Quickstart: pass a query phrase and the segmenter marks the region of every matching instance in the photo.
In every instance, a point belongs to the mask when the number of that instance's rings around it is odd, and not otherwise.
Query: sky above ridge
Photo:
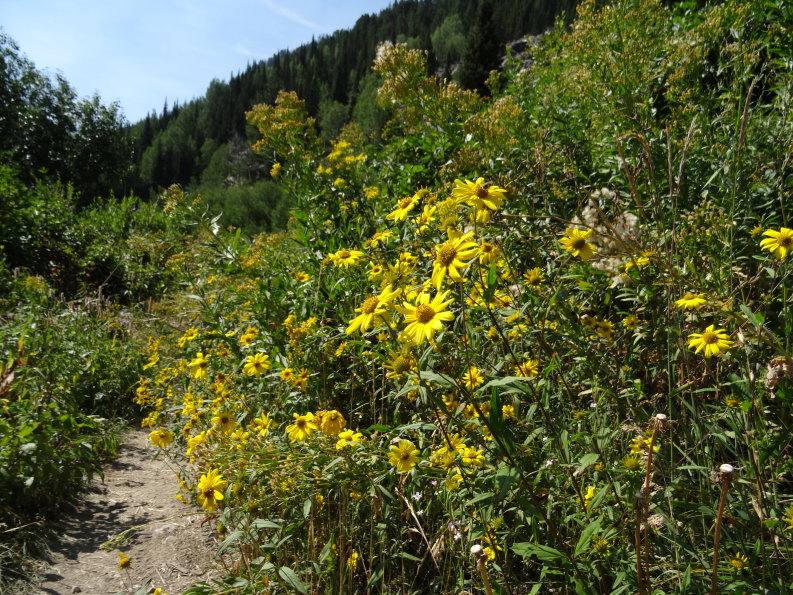
[[[392,0],[119,0],[0,0],[0,29],[17,43],[21,52],[42,71],[62,74],[81,97],[99,93],[104,103],[119,102],[127,119],[134,123],[153,111],[161,111],[166,99],[169,106],[203,96],[211,79],[228,80],[230,75],[245,70],[248,64],[268,58],[282,49],[294,49],[316,37],[351,28],[362,14],[377,14],[391,4]]]

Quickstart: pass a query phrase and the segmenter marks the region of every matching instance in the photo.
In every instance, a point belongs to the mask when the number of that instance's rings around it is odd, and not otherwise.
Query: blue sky
[[[161,110],[165,100],[171,105],[177,100],[182,103],[203,95],[211,79],[228,80],[230,75],[244,70],[249,63],[268,58],[281,49],[293,49],[317,37],[352,27],[360,15],[377,13],[392,4],[391,0],[108,0],[0,0],[0,28],[18,44],[21,50],[40,70],[63,74],[80,96],[87,96],[97,92],[105,103],[119,101],[127,119],[134,123],[153,110]]]

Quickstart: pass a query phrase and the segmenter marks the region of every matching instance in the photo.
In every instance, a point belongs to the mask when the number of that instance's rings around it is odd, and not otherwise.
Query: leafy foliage
[[[209,233],[190,259],[185,281],[201,316],[156,344],[137,396],[151,428],[179,436],[168,450],[182,466],[182,498],[200,503],[217,525],[222,556],[234,559],[234,573],[216,584],[199,584],[190,592],[453,592],[482,589],[484,577],[500,592],[624,593],[790,590],[793,507],[789,499],[791,398],[793,391],[789,198],[791,173],[789,14],[781,3],[729,1],[698,9],[685,4],[669,8],[653,0],[618,0],[611,3],[583,2],[574,23],[546,35],[531,50],[531,64],[514,63],[501,80],[489,80],[490,98],[429,75],[425,51],[384,43],[375,60],[381,105],[390,118],[377,145],[352,124],[327,148],[306,105],[292,92],[251,110],[249,120],[261,133],[255,148],[275,164],[274,173],[293,200],[288,234],[261,235],[248,244],[237,234]],[[223,499],[198,489],[210,477],[222,477]]]

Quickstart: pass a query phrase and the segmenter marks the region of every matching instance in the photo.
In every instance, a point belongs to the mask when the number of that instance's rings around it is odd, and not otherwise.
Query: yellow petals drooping
[[[161,428],[150,433],[149,440],[156,446],[160,448],[166,448],[170,445],[174,438],[174,432],[168,431],[162,428]]]
[[[416,206],[419,196],[417,195],[407,197],[403,198],[398,201],[397,208],[386,216],[386,219],[396,221],[405,221],[409,212]]]
[[[472,241],[473,233],[469,232],[456,238],[451,239],[435,247],[435,261],[431,281],[436,289],[440,290],[442,282],[447,274],[455,282],[464,282],[459,270],[468,267],[468,262],[475,257],[479,249],[476,242]]]
[[[400,340],[413,342],[419,344],[425,341],[433,342],[435,333],[443,330],[443,322],[454,320],[454,314],[445,310],[454,300],[446,300],[449,291],[439,293],[431,300],[427,293],[419,293],[415,305],[405,301],[402,305],[395,308],[404,314],[407,325],[400,336]]]
[[[357,330],[365,332],[371,328],[377,323],[383,321],[389,305],[400,293],[399,289],[393,290],[389,283],[378,295],[373,295],[366,299],[360,307],[355,310],[361,313],[352,320],[346,330],[346,334],[351,334]]]
[[[567,251],[574,257],[578,257],[582,260],[589,260],[596,252],[594,248],[588,241],[593,232],[591,229],[585,231],[575,228],[566,228],[564,237],[559,240],[563,249]]]
[[[207,378],[207,374],[208,356],[204,356],[204,354],[199,352],[193,360],[187,365],[192,368],[192,375],[194,378],[199,380]]]
[[[390,464],[394,466],[400,474],[408,472],[415,466],[418,461],[419,452],[411,441],[402,439],[396,444],[391,444],[388,456]]]
[[[452,192],[452,197],[458,201],[465,203],[472,207],[474,216],[473,218],[478,222],[488,222],[490,219],[490,211],[498,210],[502,207],[504,200],[505,189],[484,181],[484,178],[480,177],[473,181],[455,179],[455,187]]]
[[[709,325],[703,333],[693,333],[689,335],[689,348],[694,348],[696,354],[704,350],[705,357],[717,356],[726,351],[733,345],[734,341],[730,340],[728,335],[724,329],[715,329],[714,325]]]
[[[767,230],[762,234],[767,237],[760,242],[761,249],[768,250],[779,260],[785,260],[789,251],[793,250],[793,229],[783,227],[778,230]]]
[[[685,310],[694,310],[698,309],[703,305],[707,303],[706,294],[702,293],[696,294],[686,293],[683,297],[675,301],[675,306],[680,309]]]
[[[123,553],[119,551],[119,557],[118,566],[119,570],[127,570],[131,568],[131,560]]]
[[[332,410],[330,411],[318,411],[316,415],[315,420],[319,427],[320,431],[328,435],[335,436],[339,434],[346,424],[346,420],[340,412],[336,410]]]

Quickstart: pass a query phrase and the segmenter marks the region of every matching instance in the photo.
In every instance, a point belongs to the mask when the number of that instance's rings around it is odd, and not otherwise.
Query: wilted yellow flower
[[[612,339],[614,334],[614,326],[612,322],[607,320],[597,320],[594,329],[597,335],[602,338],[607,339]]]
[[[207,374],[208,356],[204,356],[204,354],[199,352],[193,360],[189,363],[189,367],[193,368],[192,375],[195,379],[199,379],[199,380],[207,378]]]
[[[388,371],[386,375],[389,378],[398,378],[416,369],[416,360],[410,352],[409,350],[404,349],[398,353],[391,352],[391,361],[383,365]]]
[[[162,428],[161,428],[150,433],[149,440],[156,446],[160,448],[167,448],[174,439],[174,432],[168,431]]]
[[[625,456],[622,461],[623,466],[627,471],[632,472],[636,472],[640,471],[643,467],[642,461],[638,458],[634,456]]]
[[[126,570],[131,569],[131,560],[123,553],[119,551],[119,557],[118,566],[119,570]]]
[[[736,572],[740,572],[747,569],[749,565],[748,558],[744,555],[739,553],[729,558],[729,562]]]
[[[315,418],[315,422],[319,425],[319,430],[328,435],[335,436],[339,434],[339,433],[346,424],[346,420],[340,412],[336,410],[332,410],[328,411],[318,411]]]

